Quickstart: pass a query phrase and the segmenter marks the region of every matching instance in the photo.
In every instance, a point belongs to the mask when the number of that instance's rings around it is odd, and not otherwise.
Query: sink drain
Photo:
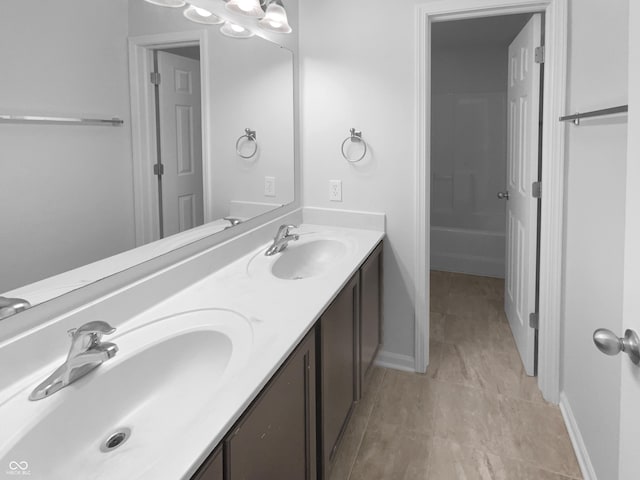
[[[131,432],[130,428],[122,428],[117,431],[109,436],[101,445],[100,450],[104,452],[108,452],[113,450],[119,447],[127,441],[130,436]]]

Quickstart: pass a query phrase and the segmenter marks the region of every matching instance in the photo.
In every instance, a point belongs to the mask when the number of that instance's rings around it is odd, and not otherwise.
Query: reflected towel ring
[[[258,150],[258,146],[256,138],[256,131],[245,127],[245,134],[239,137],[236,143],[236,153],[242,158],[247,159],[251,158],[255,156]],[[252,141],[254,144],[254,148],[253,152],[248,155],[243,155],[239,148],[241,141],[246,138],[248,141]]]
[[[367,144],[362,138],[362,132],[358,131],[354,128],[350,128],[350,136],[348,137],[342,142],[341,149],[342,156],[350,163],[356,163],[362,160],[365,156],[367,152]],[[345,152],[345,146],[348,141],[355,142],[361,142],[363,146],[363,152],[361,156],[356,159],[350,159]]]

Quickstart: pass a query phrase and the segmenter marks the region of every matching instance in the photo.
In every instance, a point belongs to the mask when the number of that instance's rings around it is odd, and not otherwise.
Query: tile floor
[[[331,480],[419,479],[434,480],[565,480],[582,478],[560,411],[544,401],[533,378],[525,376],[503,309],[503,280],[433,271],[431,275],[431,357],[428,372],[422,375],[377,368],[370,373],[363,398],[354,411],[330,475]]]

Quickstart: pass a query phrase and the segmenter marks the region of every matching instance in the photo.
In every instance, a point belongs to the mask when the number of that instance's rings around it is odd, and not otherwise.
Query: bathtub
[[[485,230],[431,225],[430,251],[431,269],[437,270],[503,278],[505,273],[505,231],[493,230]]]

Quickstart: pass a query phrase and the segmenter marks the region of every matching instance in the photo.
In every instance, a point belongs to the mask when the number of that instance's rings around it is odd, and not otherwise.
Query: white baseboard
[[[374,362],[375,365],[387,368],[410,372],[415,372],[415,361],[414,357],[380,350]]]
[[[564,392],[561,392],[559,405],[579,464],[584,480],[598,480],[592,464],[581,433],[568,400]]]

